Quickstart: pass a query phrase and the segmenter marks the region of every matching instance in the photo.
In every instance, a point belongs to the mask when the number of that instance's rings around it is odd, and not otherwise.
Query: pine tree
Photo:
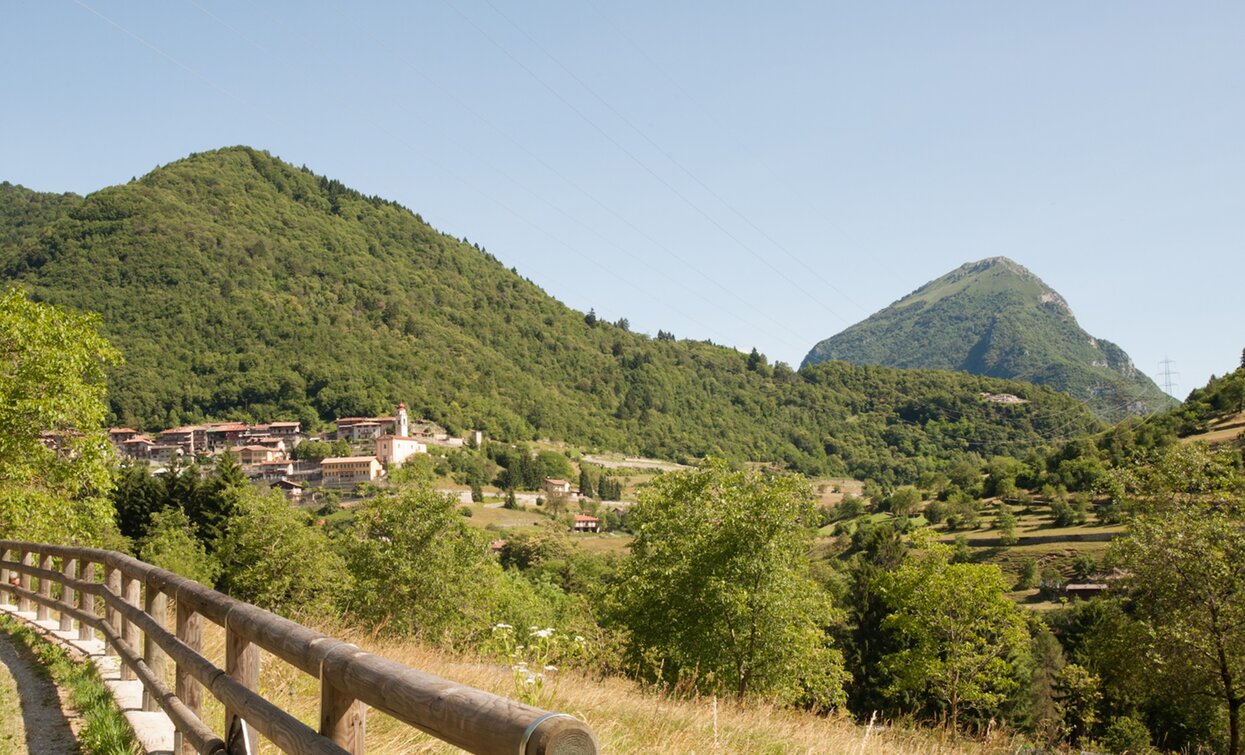
[[[579,490],[581,496],[591,498],[595,495],[591,479],[586,468],[581,468],[579,479]]]

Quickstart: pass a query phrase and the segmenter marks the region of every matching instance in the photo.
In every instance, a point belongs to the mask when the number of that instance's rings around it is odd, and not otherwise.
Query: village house
[[[273,460],[258,464],[258,470],[260,479],[267,481],[278,480],[290,476],[294,474],[294,462],[287,460]]]
[[[151,450],[155,445],[154,441],[143,435],[136,435],[120,443],[120,448],[123,454],[130,458],[144,460],[149,459],[151,455]]]
[[[601,529],[600,520],[593,516],[582,514],[577,514],[574,518],[574,523],[573,528],[575,532],[585,532],[598,533]]]
[[[158,441],[161,446],[176,446],[182,449],[183,453],[187,455],[194,455],[196,448],[203,451],[206,446],[206,427],[198,426],[185,426],[163,430],[158,436]]]
[[[276,449],[261,445],[247,445],[233,450],[239,456],[239,463],[245,466],[253,466],[265,463],[279,460],[284,454]]]
[[[337,432],[335,437],[339,440],[343,439],[351,441],[372,440],[386,433],[392,433],[396,419],[392,417],[348,417],[336,419]]]
[[[305,486],[297,482],[282,478],[270,485],[271,489],[279,490],[286,496],[287,500],[294,501],[300,501],[305,489]]]
[[[572,491],[572,486],[568,481],[554,478],[545,478],[544,483],[544,487],[547,493],[551,495],[558,494],[570,494]]]
[[[248,428],[245,424],[233,422],[226,422],[222,423],[209,423],[205,432],[205,446],[212,451],[217,451],[235,445],[247,434]]]
[[[288,446],[292,447],[295,443],[295,439],[301,436],[301,422],[295,421],[282,421],[270,423],[268,431],[270,435],[281,438],[286,440]]]
[[[375,456],[358,456],[356,457],[332,457],[323,459],[320,464],[324,485],[330,485],[349,486],[360,482],[370,482],[379,479],[384,468]]]
[[[181,445],[167,444],[154,444],[148,448],[148,453],[147,457],[150,461],[167,465],[179,459],[183,458],[186,454],[185,450]]]
[[[131,428],[126,427],[124,428],[111,428],[109,431],[109,440],[119,451],[125,442],[139,435],[137,431]]]

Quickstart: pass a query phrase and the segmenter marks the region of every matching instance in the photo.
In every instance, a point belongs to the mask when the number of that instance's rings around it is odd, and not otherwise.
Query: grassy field
[[[1240,440],[1245,434],[1245,411],[1221,419],[1211,424],[1208,432],[1196,435],[1188,436],[1180,440],[1184,443],[1203,442],[1213,445],[1227,444]]]
[[[569,671],[563,674],[547,698],[538,702],[539,707],[570,713],[586,721],[599,737],[602,753],[833,753],[913,755],[991,755],[1014,752],[1017,744],[1006,733],[996,733],[989,741],[973,741],[941,731],[882,721],[871,729],[839,716],[826,717],[758,703],[739,705],[727,700],[669,698],[622,678],[599,679]],[[506,696],[514,695],[514,679],[508,667],[480,658],[452,654],[411,641],[385,641],[363,634],[342,633],[340,629],[323,628],[329,633],[422,671]],[[263,655],[260,686],[264,695],[312,726],[317,724],[319,693],[317,680]],[[385,755],[404,753],[450,753],[459,751],[374,710],[367,714],[367,752]],[[223,633],[216,627],[206,627],[204,654],[218,664],[223,662]],[[207,694],[204,718],[214,726],[224,716],[220,705]],[[260,753],[277,752],[270,743],[262,741]]]

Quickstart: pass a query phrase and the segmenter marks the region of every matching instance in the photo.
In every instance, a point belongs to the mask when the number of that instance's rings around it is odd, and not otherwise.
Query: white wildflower
[[[532,636],[539,638],[544,639],[548,638],[554,634],[555,630],[552,628],[545,628],[545,629],[534,632]]]
[[[544,671],[551,672],[555,672],[559,669],[554,665],[545,665],[544,667]]]

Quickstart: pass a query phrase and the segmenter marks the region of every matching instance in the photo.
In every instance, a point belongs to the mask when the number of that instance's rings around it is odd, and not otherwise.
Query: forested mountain
[[[925,285],[863,321],[814,346],[804,360],[805,366],[833,360],[905,368],[960,370],[974,374],[1021,380],[1049,386],[1086,402],[1101,416],[1111,420],[1168,408],[1176,403],[1135,367],[1127,354],[1114,343],[1093,337],[1080,328],[1067,302],[1029,270],[1002,256],[967,264]]]
[[[110,403],[117,422],[147,429],[210,418],[320,420],[386,411],[398,400],[455,431],[476,427],[499,439],[545,437],[676,458],[708,454],[776,461],[804,471],[848,473],[885,480],[903,480],[964,453],[996,454],[1032,446],[1096,424],[1080,404],[1048,389],[948,372],[911,372],[833,363],[795,371],[726,348],[666,335],[654,340],[571,310],[479,248],[436,231],[412,212],[252,149],[240,147],[198,154],[85,197],[37,194],[5,183],[0,192],[0,279],[26,288],[33,298],[103,314],[103,330],[127,360],[111,374]],[[985,400],[981,393],[1013,393],[1029,401],[1009,406]]]

